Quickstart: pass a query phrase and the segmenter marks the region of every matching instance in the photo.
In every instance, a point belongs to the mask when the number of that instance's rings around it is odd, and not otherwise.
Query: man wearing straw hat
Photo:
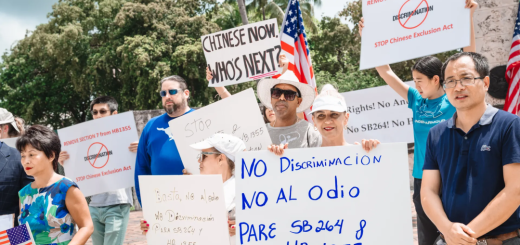
[[[268,108],[273,110],[276,116],[276,120],[266,125],[273,143],[284,148],[299,148],[318,147],[322,144],[321,136],[318,131],[313,128],[311,124],[306,121],[299,118],[297,114],[311,107],[315,97],[315,91],[311,86],[299,82],[298,79],[290,69],[277,79],[265,79],[259,82],[257,88],[257,93],[262,104]]]
[[[14,133],[10,130],[16,131],[16,134],[20,132],[14,116],[10,112],[3,108],[0,108],[0,192],[3,198],[0,198],[0,217],[3,221],[5,217],[4,215],[9,215],[13,219],[8,219],[15,221],[11,224],[17,225],[17,217],[19,213],[19,202],[18,193],[21,189],[34,180],[34,179],[26,174],[21,163],[21,157],[19,152],[15,149],[2,142],[2,139],[9,138]]]

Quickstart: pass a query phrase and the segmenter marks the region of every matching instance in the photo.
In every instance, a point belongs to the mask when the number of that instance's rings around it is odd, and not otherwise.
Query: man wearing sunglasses
[[[277,79],[264,79],[258,83],[257,92],[259,98],[263,105],[273,110],[276,116],[276,120],[266,125],[273,143],[282,147],[296,148],[319,147],[321,144],[321,136],[318,131],[314,129],[311,124],[297,116],[298,113],[302,112],[311,107],[315,97],[315,91],[311,86],[299,82],[298,79],[292,71],[288,70]]]
[[[135,186],[138,199],[141,203],[139,183],[139,175],[181,175],[184,168],[180,155],[177,149],[176,143],[172,137],[168,122],[172,120],[194,111],[188,105],[188,101],[190,94],[185,80],[179,76],[172,76],[162,79],[159,95],[161,96],[163,107],[167,113],[149,120],[142,132],[139,142],[135,172]]]
[[[129,218],[130,209],[133,204],[133,197],[131,188],[124,188],[119,190],[93,195],[89,204],[89,209],[94,225],[94,232],[92,236],[93,245],[123,245]],[[102,96],[94,99],[91,103],[90,108],[94,120],[118,114],[118,103],[113,97],[107,96]],[[63,166],[70,156],[66,151],[62,151],[59,156],[59,163]],[[137,152],[138,142],[132,142],[129,147],[130,152]]]
[[[429,131],[426,150],[421,192],[422,204],[426,213],[441,233],[434,245],[457,244],[493,244],[516,245],[520,243],[520,117],[498,109],[486,104],[485,99],[490,83],[489,68],[486,58],[477,53],[459,53],[449,58],[442,67],[443,86],[450,103],[456,108],[456,112],[451,119],[440,123]]]

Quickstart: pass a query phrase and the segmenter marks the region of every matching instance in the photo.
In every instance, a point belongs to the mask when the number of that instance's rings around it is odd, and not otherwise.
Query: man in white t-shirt
[[[129,218],[130,209],[133,205],[133,197],[131,188],[124,188],[119,190],[93,195],[89,204],[89,208],[94,225],[94,232],[92,236],[93,245],[123,245]],[[109,96],[102,96],[95,99],[91,102],[90,109],[94,120],[105,117],[117,114],[118,104],[114,98]],[[70,158],[69,154],[65,151],[61,151],[59,158],[59,162],[63,165],[66,160]],[[138,141],[130,144],[129,149],[132,152],[137,152]]]

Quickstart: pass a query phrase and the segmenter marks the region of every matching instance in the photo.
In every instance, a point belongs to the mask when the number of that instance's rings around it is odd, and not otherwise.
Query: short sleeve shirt
[[[428,137],[424,168],[424,170],[439,170],[442,183],[442,201],[445,213],[450,221],[467,224],[477,217],[505,186],[503,174],[503,166],[513,163],[520,163],[520,118],[510,113],[501,111],[489,105],[478,123],[471,128],[467,133],[456,127],[456,113],[451,119],[432,128]],[[486,235],[491,236],[508,233],[520,228],[520,207],[513,214],[509,219]]]
[[[456,110],[449,101],[446,95],[444,95],[436,99],[431,100],[423,98],[417,89],[410,87],[408,91],[408,97],[409,107],[413,112],[413,119],[414,141],[415,145],[414,152],[414,157],[413,178],[422,179],[422,172],[428,134],[431,128],[444,121],[448,120],[452,117]]]
[[[277,145],[289,143],[288,144],[289,149],[300,148],[307,148],[320,147],[322,143],[321,135],[311,124],[304,120],[301,120],[293,125],[285,127],[272,127],[268,124],[266,125],[273,144]]]

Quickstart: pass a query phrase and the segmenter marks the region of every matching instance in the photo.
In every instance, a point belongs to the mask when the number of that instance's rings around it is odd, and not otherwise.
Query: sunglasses
[[[283,93],[285,99],[288,101],[293,101],[297,96],[300,97],[302,96],[298,92],[290,90],[284,90],[277,88],[272,88],[271,91],[271,98],[275,99],[279,99]]]
[[[200,152],[202,153],[198,154],[197,159],[201,162],[203,162],[207,156],[208,155],[219,154],[219,155],[223,153],[217,152]]]
[[[166,97],[167,93],[167,92],[171,95],[176,95],[179,91],[179,89],[173,89],[169,90],[166,90],[168,91],[164,90],[160,91],[160,96],[162,97]]]
[[[108,113],[110,111],[103,109],[102,109],[98,111],[97,110],[93,110],[91,111],[92,115],[97,115],[99,113],[100,115],[104,115]]]

